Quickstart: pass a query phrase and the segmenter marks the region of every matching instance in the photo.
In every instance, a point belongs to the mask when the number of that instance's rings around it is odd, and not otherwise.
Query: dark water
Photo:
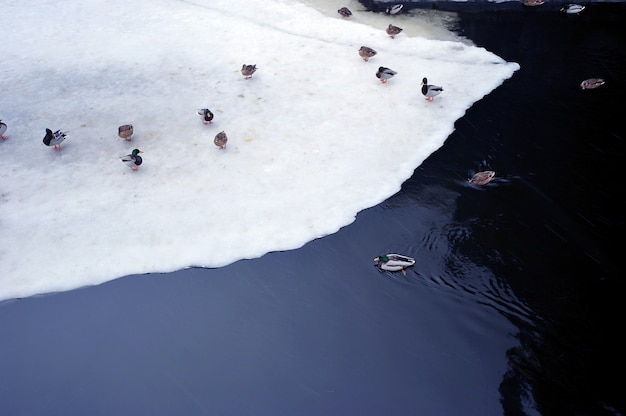
[[[355,222],[333,235],[309,243],[296,251],[274,253],[214,270],[192,269],[165,275],[130,276],[92,288],[0,303],[0,415],[545,415],[616,415],[626,413],[621,377],[625,366],[620,322],[623,285],[618,269],[624,213],[621,164],[624,154],[623,100],[626,96],[626,17],[622,5],[590,6],[582,16],[566,17],[548,9],[463,13],[458,30],[479,45],[522,67],[514,76],[468,111],[444,146],[419,167],[396,196],[359,214]],[[372,258],[387,251],[413,255],[418,263],[405,275],[378,272],[373,266]],[[474,172],[488,168],[497,171],[497,179],[485,187],[474,187],[466,181]],[[603,76],[608,83],[597,90],[581,91],[577,86],[584,78]]]

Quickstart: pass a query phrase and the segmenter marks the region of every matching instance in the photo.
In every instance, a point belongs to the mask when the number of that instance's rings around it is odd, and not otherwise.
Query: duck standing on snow
[[[0,121],[0,139],[2,140],[6,140],[7,138],[8,137],[3,134],[5,133],[7,129],[7,125],[1,120]]]
[[[605,80],[601,78],[591,78],[585,80],[581,82],[580,86],[582,90],[589,89],[594,89],[605,84]]]
[[[495,171],[488,170],[486,171],[477,172],[473,177],[469,179],[470,184],[481,185],[485,185],[490,182],[492,181],[495,176]]]
[[[586,7],[578,4],[568,4],[566,5],[560,9],[560,11],[566,14],[580,14],[585,8]]]
[[[427,101],[431,102],[433,101],[435,96],[439,95],[443,90],[443,88],[439,86],[433,85],[429,85],[426,77],[424,77],[421,84],[421,91]]]
[[[118,127],[118,136],[123,139],[130,142],[134,131],[133,130],[133,126],[130,124],[125,124],[127,125],[122,125]]]
[[[347,7],[343,7],[339,9],[338,8],[338,12],[342,17],[347,18],[351,16],[352,14],[352,13]]]
[[[403,7],[403,4],[397,4],[390,7],[386,8],[385,13],[389,15],[395,15],[400,13]]]
[[[205,108],[206,109],[201,109],[197,110],[197,114],[201,116],[203,124],[212,124],[213,122],[214,115],[213,114],[210,110]]]
[[[395,36],[402,32],[403,29],[399,27],[389,24],[389,25],[386,30],[386,33],[393,39],[395,39]]]
[[[375,265],[380,269],[388,271],[400,271],[406,276],[406,268],[414,265],[415,261],[413,258],[406,256],[398,254],[387,254],[385,255],[380,255],[374,259]]]
[[[60,144],[66,139],[67,133],[59,130],[53,132],[48,128],[46,128],[46,134],[43,139],[43,143],[47,146],[54,146],[54,150],[61,150]]]
[[[120,157],[120,160],[134,171],[138,170],[143,161],[139,153],[144,153],[138,149],[133,149],[131,153],[131,154]]]
[[[360,57],[366,62],[371,58],[377,54],[377,51],[369,47],[365,46],[361,46],[358,52]]]
[[[220,149],[225,149],[227,144],[228,138],[225,132],[221,131],[215,136],[214,140],[214,144]]]
[[[256,69],[256,64],[252,65],[250,65],[244,64],[242,67],[241,72],[245,79],[247,79],[251,78],[254,73],[256,72],[257,68]]]
[[[376,77],[382,82],[380,83],[386,83],[388,79],[390,79],[394,77],[397,73],[397,72],[385,67],[380,66],[376,73]]]

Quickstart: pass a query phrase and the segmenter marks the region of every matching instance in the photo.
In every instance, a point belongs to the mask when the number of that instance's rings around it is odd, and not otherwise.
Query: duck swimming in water
[[[7,138],[7,136],[3,134],[5,133],[7,129],[7,125],[1,120],[0,121],[0,139],[2,140],[6,140]]]
[[[586,7],[578,4],[568,4],[566,5],[560,9],[560,11],[566,14],[580,14],[585,8]]]
[[[387,254],[385,255],[380,255],[374,259],[375,265],[380,269],[388,271],[400,271],[406,276],[406,268],[414,265],[415,261],[413,258],[406,256],[398,254]]]
[[[397,72],[385,67],[380,66],[376,73],[376,77],[382,82],[380,83],[385,83],[390,79],[394,77],[397,73]]]
[[[365,46],[361,46],[358,52],[360,57],[366,62],[371,58],[377,54],[377,51],[369,47]]]
[[[46,134],[43,139],[43,143],[47,146],[54,146],[54,150],[62,150],[60,144],[66,139],[67,133],[62,131],[58,130],[54,132],[48,128],[46,128]]]
[[[242,67],[241,72],[245,79],[250,79],[257,69],[256,64],[252,65],[248,65],[244,64]]]
[[[389,24],[389,25],[386,29],[386,33],[393,39],[395,39],[395,36],[402,32],[403,30],[402,28]]]
[[[215,136],[214,140],[214,144],[220,149],[225,149],[227,144],[228,138],[225,132],[221,131]]]
[[[131,141],[132,136],[134,132],[133,130],[133,126],[131,124],[127,124],[118,127],[118,136],[123,139],[127,141]]]
[[[213,122],[214,115],[213,114],[210,110],[205,108],[206,109],[201,109],[197,110],[197,114],[201,116],[203,124],[212,124]]]
[[[352,14],[352,13],[347,7],[343,7],[339,9],[338,8],[338,12],[342,17],[347,18],[351,16]]]
[[[605,84],[605,80],[601,78],[591,78],[585,80],[581,82],[580,86],[582,90],[589,89],[594,89]]]
[[[439,86],[433,85],[428,84],[428,81],[426,77],[424,77],[421,84],[421,91],[427,101],[431,102],[433,101],[435,96],[439,95],[443,90],[443,88]]]
[[[144,153],[138,149],[133,149],[131,153],[131,154],[120,157],[120,160],[125,164],[130,167],[133,171],[137,171],[142,163],[143,159],[139,155],[139,153]]]
[[[469,183],[476,185],[485,185],[490,182],[492,181],[495,176],[495,171],[488,170],[486,171],[477,172],[477,173],[473,175],[473,177],[469,179]]]
[[[403,6],[403,4],[397,4],[390,7],[386,8],[385,13],[389,15],[395,15],[399,14],[402,10]]]

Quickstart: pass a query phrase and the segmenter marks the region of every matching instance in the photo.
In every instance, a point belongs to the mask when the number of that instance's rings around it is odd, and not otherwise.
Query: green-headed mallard
[[[48,128],[46,128],[46,134],[43,139],[43,143],[47,146],[54,146],[54,150],[62,150],[60,144],[66,139],[67,133],[57,130],[54,132]]]
[[[358,52],[360,57],[365,61],[367,62],[369,59],[377,54],[377,51],[369,47],[365,46],[361,46]]]
[[[352,13],[347,7],[343,7],[339,9],[338,8],[338,12],[342,17],[347,18],[351,16],[352,14]]]
[[[243,64],[241,71],[241,72],[245,79],[247,79],[251,78],[254,73],[256,72],[257,68],[256,69],[256,64],[252,65]]]
[[[214,140],[214,144],[220,149],[225,149],[227,144],[228,138],[225,132],[221,131],[215,136]]]
[[[406,268],[413,266],[415,264],[415,260],[410,257],[398,254],[387,254],[385,255],[381,255],[375,258],[374,259],[375,265],[379,268],[383,270],[390,271],[400,271],[406,276]]]
[[[581,82],[580,86],[582,90],[589,89],[594,89],[605,84],[605,80],[601,78],[591,78],[585,80]]]
[[[485,171],[478,172],[472,176],[469,180],[470,183],[476,185],[485,185],[493,180],[495,176],[495,171],[489,170]]]
[[[585,6],[577,4],[567,4],[561,8],[560,11],[566,14],[580,14],[585,8]]]
[[[126,124],[118,127],[118,136],[123,139],[127,141],[131,141],[133,133],[134,133],[132,124]]]
[[[443,90],[444,89],[440,86],[434,85],[429,85],[426,77],[424,77],[421,83],[421,91],[427,101],[431,102],[433,101],[435,96],[439,95]]]
[[[380,83],[386,83],[388,79],[390,79],[394,77],[397,73],[397,72],[388,68],[384,67],[380,66],[382,67],[379,67],[376,73],[376,77],[382,82]]]
[[[2,140],[6,140],[7,138],[7,136],[3,134],[5,133],[7,129],[7,125],[1,120],[0,121],[0,139]]]
[[[402,32],[403,29],[399,27],[389,24],[387,28],[386,29],[386,33],[393,39],[395,39],[395,36]]]
[[[389,15],[394,15],[398,14],[402,11],[403,5],[404,4],[396,4],[392,6],[387,8],[386,7],[385,13]]]
[[[120,157],[120,160],[134,171],[138,170],[143,161],[139,153],[144,153],[138,149],[133,149],[131,153],[131,154]]]
[[[201,109],[197,110],[197,114],[201,116],[203,124],[212,124],[213,122],[214,115],[209,109],[205,108],[206,109]]]

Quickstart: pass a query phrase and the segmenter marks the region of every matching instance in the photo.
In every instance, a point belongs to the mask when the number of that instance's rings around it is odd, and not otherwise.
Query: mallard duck
[[[390,271],[400,271],[406,276],[406,268],[413,266],[415,264],[415,260],[410,257],[398,254],[387,254],[385,255],[381,255],[373,259],[376,266],[383,270]]]
[[[360,57],[366,62],[371,58],[377,54],[377,51],[369,47],[365,46],[361,46],[358,52]]]
[[[532,7],[539,6],[544,4],[544,1],[542,0],[523,0],[523,5],[525,6]]]
[[[386,8],[385,13],[389,15],[395,15],[400,13],[403,7],[403,4],[397,4],[390,7]]]
[[[123,125],[119,126],[118,131],[118,136],[123,139],[130,142],[134,131],[133,130],[133,126],[130,124],[125,124],[127,125]]]
[[[8,137],[3,134],[5,133],[7,129],[7,125],[1,120],[0,121],[0,139],[2,140],[6,140],[7,138]]]
[[[221,131],[215,136],[214,140],[214,144],[220,149],[225,149],[227,144],[228,138],[225,132]]]
[[[61,150],[60,144],[66,139],[67,133],[62,131],[58,130],[54,132],[48,128],[46,128],[46,134],[43,139],[43,143],[47,146],[54,146],[54,150]]]
[[[393,39],[395,39],[395,36],[399,34],[403,29],[399,27],[389,24],[389,25],[386,30],[386,33]]]
[[[376,73],[376,77],[382,82],[380,83],[386,83],[388,79],[390,79],[394,77],[397,73],[397,72],[385,67],[380,66],[382,67],[379,67]]]
[[[202,120],[203,124],[212,124],[213,122],[214,115],[210,110],[205,108],[206,109],[201,109],[197,110],[197,114],[201,116],[202,116]]]
[[[442,86],[430,85],[429,86],[428,81],[426,77],[424,77],[421,83],[421,91],[427,101],[431,102],[433,101],[435,96],[439,95],[443,90]]]
[[[352,14],[352,13],[347,7],[343,7],[339,9],[338,8],[338,12],[342,17],[347,18],[351,16]]]
[[[144,153],[138,149],[133,149],[131,153],[131,154],[120,157],[120,160],[125,164],[130,167],[133,171],[137,171],[142,163],[142,159],[139,155],[139,153]]]
[[[585,8],[585,6],[577,4],[568,4],[566,5],[559,10],[562,12],[568,14],[578,14],[582,12]]]
[[[589,89],[594,89],[605,84],[605,80],[601,78],[591,78],[585,80],[581,82],[580,86],[582,90]]]
[[[245,79],[248,79],[252,77],[252,76],[256,71],[257,70],[256,65],[248,65],[244,64],[242,67],[241,72]]]
[[[477,173],[473,175],[473,177],[469,179],[470,184],[481,185],[485,185],[490,182],[492,181],[495,176],[495,171],[488,170],[486,171],[477,172]]]

